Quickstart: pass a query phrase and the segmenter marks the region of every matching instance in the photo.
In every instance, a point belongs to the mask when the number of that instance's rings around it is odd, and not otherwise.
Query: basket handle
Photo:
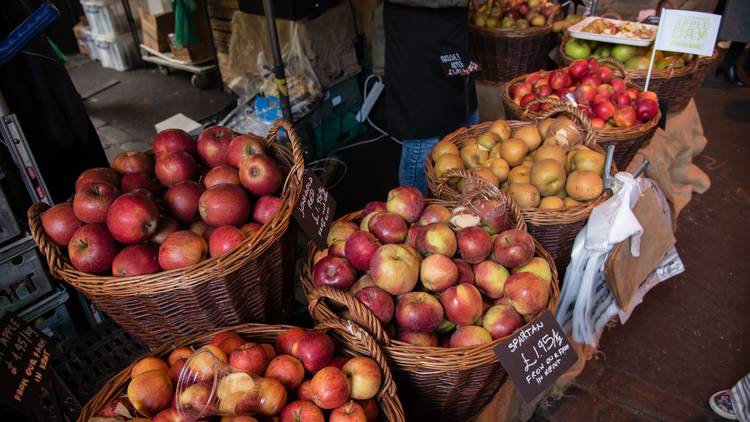
[[[631,84],[633,83],[631,79],[630,72],[626,69],[622,63],[610,57],[601,57],[597,59],[597,60],[600,65],[608,65],[615,68],[615,70],[621,74],[626,84]]]
[[[50,272],[52,276],[58,279],[62,279],[60,272],[64,266],[64,258],[59,246],[54,243],[47,235],[44,231],[41,221],[41,214],[49,208],[48,204],[40,203],[36,203],[31,206],[27,212],[27,218],[31,235],[40,250],[45,257],[47,261]]]
[[[359,350],[366,351],[367,355],[377,362],[381,369],[383,375],[383,379],[378,396],[380,402],[384,396],[396,397],[396,385],[389,367],[381,348],[378,344],[366,330],[351,321],[346,321],[339,319],[327,319],[317,324],[313,329],[321,331],[333,331],[355,347],[355,350]],[[403,413],[402,408],[399,412]]]
[[[343,305],[351,312],[354,317],[363,322],[366,326],[366,331],[381,345],[386,346],[390,346],[390,338],[384,329],[380,321],[370,310],[351,294],[339,290],[328,286],[315,287],[308,296],[308,310],[315,320],[325,320],[329,319],[322,312],[322,300],[329,300],[339,305]]]
[[[588,117],[583,114],[579,108],[571,104],[557,99],[546,97],[532,99],[526,106],[523,112],[524,117],[529,117],[537,120],[551,117],[560,113],[566,113],[575,119],[583,129],[584,134],[583,145],[590,147],[596,144],[595,136],[595,132]],[[552,106],[539,112],[530,112],[530,106],[537,105],[548,104]]]

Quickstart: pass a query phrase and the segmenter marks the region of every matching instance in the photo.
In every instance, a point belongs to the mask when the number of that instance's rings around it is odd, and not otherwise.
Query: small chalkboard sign
[[[0,394],[5,403],[11,403],[20,408],[25,409],[37,407],[40,400],[41,391],[50,381],[51,346],[48,338],[26,322],[11,313],[7,313],[5,317],[0,321],[0,380]]]
[[[326,240],[336,207],[336,202],[332,196],[318,178],[312,170],[306,170],[303,177],[302,190],[297,204],[294,209],[293,214],[296,220],[302,227],[304,231],[310,239],[314,240],[321,248],[327,247]]]
[[[479,64],[472,60],[465,60],[460,53],[454,52],[456,53],[443,54],[439,56],[440,63],[445,75],[449,77],[456,76],[467,76],[472,73],[480,70]]]
[[[566,371],[577,362],[578,356],[567,340],[565,333],[549,311],[545,311],[542,315],[528,324],[511,337],[500,343],[494,348],[494,352],[520,392],[525,401],[531,401],[543,391],[550,386]]]
[[[653,15],[646,17],[642,22],[643,24],[654,25],[658,25],[660,21],[660,17],[655,15]]]

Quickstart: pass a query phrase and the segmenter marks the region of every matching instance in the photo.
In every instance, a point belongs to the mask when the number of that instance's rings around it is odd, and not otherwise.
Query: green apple
[[[513,273],[529,272],[544,280],[549,283],[550,283],[552,279],[550,267],[546,260],[540,257],[534,257],[523,265],[513,270]]]
[[[625,61],[625,67],[628,69],[643,70],[647,70],[649,66],[649,59],[644,56],[635,56]]]
[[[474,25],[478,27],[484,27],[485,25],[486,20],[484,16],[482,15],[477,15],[474,20]]]
[[[494,28],[498,26],[498,21],[497,19],[493,17],[490,17],[485,20],[485,27],[490,28]]]
[[[499,141],[499,137],[495,134],[491,132],[485,132],[477,137],[477,142],[480,147],[486,151],[490,151]]]
[[[630,59],[635,56],[636,51],[633,46],[623,45],[616,45],[611,49],[611,53],[612,57],[621,62],[625,63]]]
[[[606,46],[602,45],[598,47],[594,51],[593,55],[599,57],[610,57],[611,55],[611,50],[609,46]]]
[[[580,59],[585,58],[589,56],[591,52],[590,47],[583,41],[571,39],[566,44],[564,48],[565,54],[575,59]]]
[[[501,28],[511,28],[514,26],[515,22],[511,17],[504,17],[501,22]]]
[[[531,20],[531,25],[535,27],[540,27],[545,25],[546,24],[546,20],[544,16],[542,15],[535,15]]]
[[[529,22],[525,19],[520,19],[515,22],[515,26],[522,29],[524,28],[528,28],[529,26]]]

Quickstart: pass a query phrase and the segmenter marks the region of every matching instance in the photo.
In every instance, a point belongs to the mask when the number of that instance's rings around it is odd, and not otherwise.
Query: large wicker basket
[[[554,47],[555,39],[551,32],[552,23],[559,13],[555,13],[545,26],[540,27],[516,28],[499,28],[491,29],[478,27],[469,21],[468,27],[469,41],[472,54],[480,66],[479,78],[485,81],[499,83],[509,80],[519,75],[531,72],[544,67],[549,51]]]
[[[388,329],[360,302],[350,294],[330,287],[315,288],[311,281],[314,256],[320,249],[310,241],[308,259],[301,278],[309,303],[310,313],[316,321],[323,321],[333,317],[345,307],[354,317],[365,322],[367,330],[383,348],[399,389],[409,420],[422,421],[466,421],[476,414],[490,401],[506,378],[506,373],[492,350],[501,340],[477,347],[451,348],[414,346],[391,338]],[[536,255],[545,259],[550,265],[553,277],[547,309],[554,313],[559,299],[558,276],[553,260],[540,244],[536,242]],[[510,211],[509,215],[516,228],[523,228],[523,218],[511,200],[506,199]],[[362,211],[343,216],[339,221],[353,221],[362,217]],[[428,200],[428,203],[439,203],[446,206],[457,206],[457,201]]]
[[[293,250],[286,246],[288,239],[284,236],[300,192],[304,165],[300,141],[290,124],[275,124],[266,141],[269,152],[290,169],[284,184],[279,212],[271,220],[247,238],[242,245],[225,255],[211,258],[189,267],[147,275],[121,278],[88,274],[76,270],[63,250],[49,239],[41,226],[40,215],[48,206],[36,203],[28,210],[28,220],[32,236],[46,258],[52,275],[65,281],[78,290],[132,335],[153,347],[192,332],[245,322],[270,322],[278,318],[291,289],[287,281],[291,279],[292,258],[287,255]],[[277,134],[282,125],[287,132],[291,148],[284,147],[277,142]]]
[[[661,117],[660,111],[650,120],[640,125],[624,128],[612,128],[594,129],[595,137],[598,144],[605,149],[610,145],[615,145],[614,160],[618,168],[625,170],[637,151],[650,141],[657,128],[658,123]],[[504,84],[501,89],[501,97],[507,115],[511,118],[526,120],[539,118],[540,114],[524,110],[520,105],[515,103],[509,93],[510,86],[525,79],[527,75],[522,75]],[[623,75],[627,85],[642,90],[642,87],[632,82],[620,63],[608,58],[603,58],[598,61],[603,64],[609,64],[613,66]]]
[[[582,206],[560,210],[525,208],[521,210],[529,231],[544,247],[554,260],[558,268],[564,271],[569,261],[573,242],[578,233],[585,224],[593,208],[599,205],[610,195],[606,190],[599,198]],[[472,174],[472,170],[452,170],[437,178],[432,160],[428,158],[425,163],[425,171],[430,190],[436,197],[455,201],[461,195],[449,182],[452,178],[465,177]],[[584,129],[585,136],[584,144],[599,152],[604,153],[595,140],[589,121],[578,109],[568,104],[554,102],[554,105],[543,111],[536,117],[543,118],[559,113],[566,113],[574,117]],[[449,140],[461,149],[465,139],[474,138],[488,130],[493,122],[487,122],[466,128],[460,128],[442,139]],[[511,128],[534,124],[530,122],[516,121],[509,121]],[[616,173],[616,167],[613,163],[612,174]],[[553,100],[543,100],[548,103]]]
[[[403,409],[398,397],[395,384],[390,370],[379,346],[364,330],[354,324],[348,323],[337,318],[322,322],[316,326],[316,330],[327,331],[333,338],[338,351],[348,356],[369,356],[379,364],[383,377],[382,387],[376,397],[380,407],[381,419],[396,422],[401,422],[405,421]],[[218,333],[226,331],[233,331],[248,341],[273,343],[278,335],[290,327],[282,325],[241,324],[183,337],[167,343],[152,351],[149,355],[165,358],[172,350],[178,347],[202,346]],[[133,364],[120,372],[106,383],[101,389],[84,407],[77,421],[86,422],[109,402],[125,394]]]
[[[715,49],[713,56],[699,56],[690,65],[680,68],[674,68],[673,63],[663,69],[653,68],[649,85],[649,91],[655,92],[659,98],[667,103],[667,111],[671,113],[678,113],[684,109],[700,87],[711,66],[719,54]],[[644,87],[648,70],[626,69],[619,69],[616,73],[629,79],[636,84]],[[560,55],[567,65],[575,60],[564,53],[564,46],[570,37],[567,31],[560,46]]]

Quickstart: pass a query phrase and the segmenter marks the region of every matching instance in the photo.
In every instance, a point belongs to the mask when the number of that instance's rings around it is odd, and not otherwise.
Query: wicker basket
[[[280,209],[273,218],[245,240],[242,245],[222,256],[210,258],[193,266],[147,275],[123,278],[88,274],[76,270],[63,250],[49,239],[41,226],[40,215],[48,206],[36,203],[28,210],[28,220],[32,236],[46,258],[52,275],[65,281],[80,291],[96,305],[130,333],[153,348],[173,339],[194,332],[244,322],[269,322],[279,317],[285,301],[289,296],[289,287],[285,280],[292,280],[292,274],[285,274],[292,265],[286,254],[293,249],[285,247],[287,240],[284,235],[300,192],[304,165],[300,141],[291,126],[285,123],[274,125],[266,142],[271,154],[290,169],[284,184]],[[290,139],[291,149],[282,146],[275,140],[282,124]]]
[[[594,129],[595,138],[598,144],[605,150],[610,144],[615,146],[614,161],[619,169],[626,169],[636,152],[644,146],[652,138],[661,117],[661,112],[658,112],[651,120],[640,125],[624,128],[612,128]],[[509,93],[509,88],[515,83],[525,79],[527,75],[523,75],[504,84],[501,89],[501,97],[507,115],[512,118],[525,120],[539,118],[541,114],[526,111],[513,101]],[[603,58],[598,61],[604,64],[610,64],[619,69],[620,74],[624,76],[627,85],[642,90],[640,86],[632,82],[620,63],[608,58]]]
[[[555,210],[531,208],[521,210],[529,232],[539,241],[554,260],[558,268],[564,271],[569,261],[573,242],[578,233],[585,224],[593,208],[602,203],[609,195],[607,190],[599,198],[582,206],[560,210]],[[461,194],[449,184],[449,180],[455,177],[465,177],[470,174],[472,170],[451,170],[440,178],[436,176],[432,161],[428,158],[425,164],[425,171],[429,188],[434,195],[440,198],[456,200]],[[585,135],[584,144],[599,152],[604,153],[595,141],[590,125],[590,121],[576,108],[571,105],[549,100],[541,100],[555,105],[539,113],[538,118],[544,118],[559,113],[566,113],[574,117],[584,128]],[[460,148],[466,138],[473,138],[488,130],[493,122],[487,122],[470,127],[459,129],[443,138],[450,141]],[[511,128],[515,128],[534,123],[517,121],[509,121]],[[616,172],[616,167],[613,163],[612,174]]]
[[[309,304],[310,313],[316,321],[324,321],[336,316],[334,311],[340,311],[344,307],[360,320],[365,321],[368,331],[383,348],[399,389],[399,394],[405,405],[408,419],[418,421],[464,421],[476,414],[490,401],[507,376],[492,350],[501,340],[477,347],[454,348],[426,347],[415,346],[390,338],[389,332],[365,306],[350,294],[330,287],[315,288],[311,281],[314,256],[320,249],[310,241],[308,258],[301,279]],[[554,313],[559,299],[558,276],[553,260],[539,243],[535,241],[536,255],[545,259],[550,264],[552,279],[548,309]],[[511,199],[504,198],[509,206],[509,215],[516,228],[524,228],[523,218]],[[362,211],[343,216],[339,221],[353,221],[362,217]],[[458,202],[429,199],[427,203],[436,203],[451,207],[456,206]]]
[[[718,51],[715,50],[713,56],[701,56],[697,58],[688,67],[674,68],[672,63],[665,69],[653,69],[649,85],[649,91],[655,92],[659,98],[667,103],[667,111],[671,113],[678,113],[684,109],[700,87],[711,66],[718,56]],[[645,86],[647,70],[625,69],[619,69],[619,75],[624,77],[641,86]],[[573,63],[574,59],[564,53],[564,46],[570,37],[567,31],[560,46],[560,55],[566,64]]]
[[[551,32],[551,25],[559,14],[555,13],[546,25],[541,27],[515,28],[504,28],[490,29],[478,27],[469,21],[468,28],[469,40],[471,51],[480,66],[479,78],[485,81],[500,83],[511,79],[519,75],[531,72],[544,67],[549,51],[554,47],[555,39]]]
[[[379,404],[382,416],[389,421],[400,422],[405,421],[404,413],[396,391],[396,386],[380,347],[364,330],[354,324],[349,323],[336,318],[319,323],[315,329],[328,332],[337,344],[337,350],[348,356],[369,356],[379,364],[383,375],[382,387],[376,397]],[[164,358],[175,348],[186,346],[198,346],[208,343],[213,336],[224,331],[232,331],[249,341],[273,343],[279,334],[291,326],[281,325],[242,324],[214,330],[180,338],[165,344],[151,352],[148,356],[156,356]],[[84,407],[77,421],[86,422],[109,402],[125,394],[131,371],[134,363],[120,372],[106,383],[101,389]]]

